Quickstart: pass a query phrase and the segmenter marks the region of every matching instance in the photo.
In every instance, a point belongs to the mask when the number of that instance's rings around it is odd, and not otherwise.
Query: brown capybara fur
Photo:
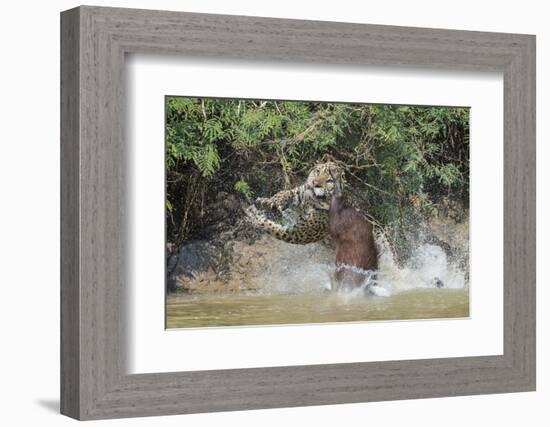
[[[378,269],[378,255],[371,223],[358,211],[354,208],[346,205],[340,191],[336,191],[332,198],[329,214],[329,232],[336,245],[336,270],[333,285],[334,290],[358,288],[363,284],[370,274]]]

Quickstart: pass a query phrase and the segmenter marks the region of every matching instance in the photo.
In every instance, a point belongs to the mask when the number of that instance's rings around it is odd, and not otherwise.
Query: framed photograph
[[[166,328],[178,328],[469,317],[469,108],[350,104],[328,102],[166,97],[166,175],[167,296]]]
[[[81,420],[329,404],[535,390],[535,36],[528,35],[382,26],[83,6],[61,13],[61,412]]]

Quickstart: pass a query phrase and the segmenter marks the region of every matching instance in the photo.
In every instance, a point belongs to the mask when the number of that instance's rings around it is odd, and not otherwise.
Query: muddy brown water
[[[250,294],[206,295],[169,295],[167,299],[167,328],[182,328],[269,325],[339,322],[348,322],[451,318],[463,318],[469,316],[469,287],[454,289],[419,288],[398,292],[388,297],[362,296],[330,293],[280,294],[266,294],[256,293]]]

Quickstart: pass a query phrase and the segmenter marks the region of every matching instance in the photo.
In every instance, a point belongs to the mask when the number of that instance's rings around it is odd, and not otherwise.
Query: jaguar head
[[[316,208],[325,210],[329,210],[330,206],[330,200],[336,188],[342,188],[345,181],[343,168],[337,163],[333,157],[329,155],[325,155],[321,161],[315,165],[309,174],[306,183],[307,190]]]

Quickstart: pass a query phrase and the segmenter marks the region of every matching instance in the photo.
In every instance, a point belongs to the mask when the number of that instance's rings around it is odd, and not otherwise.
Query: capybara
[[[336,188],[332,198],[329,213],[329,232],[336,245],[336,269],[332,286],[333,290],[350,290],[363,286],[378,268],[378,255],[371,223],[356,209],[346,204],[340,188]]]

